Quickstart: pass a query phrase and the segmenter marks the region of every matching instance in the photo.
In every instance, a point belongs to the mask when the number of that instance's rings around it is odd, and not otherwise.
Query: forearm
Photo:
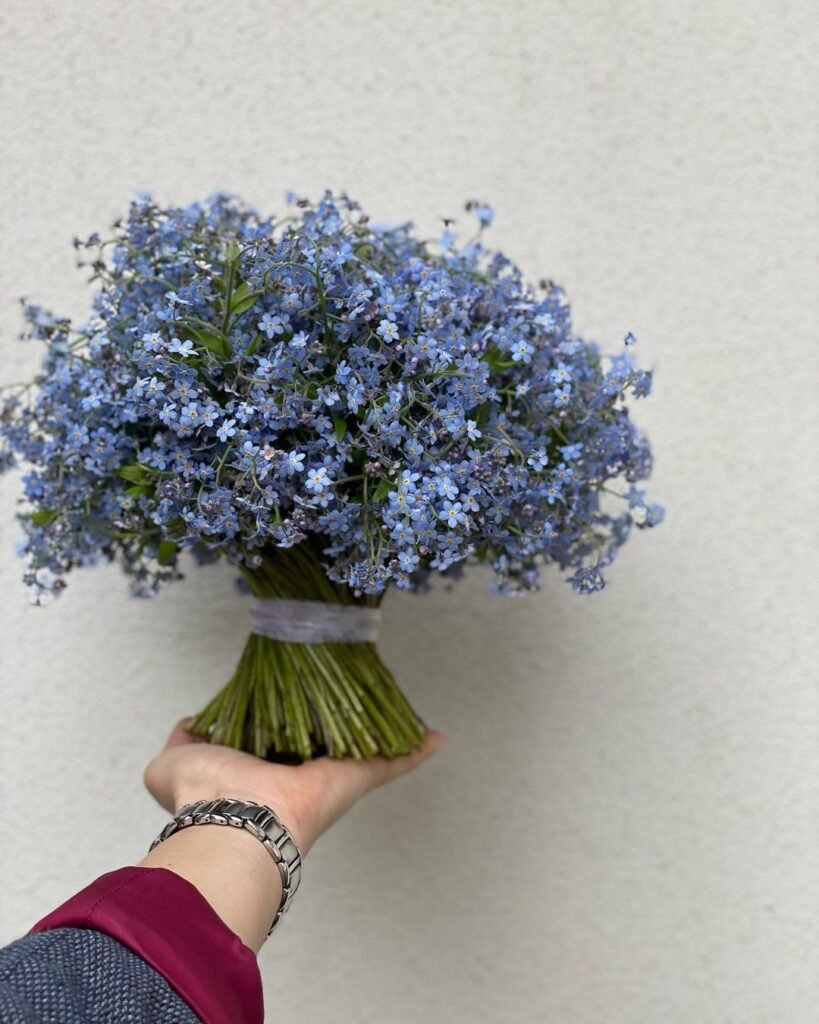
[[[262,946],[281,899],[281,876],[273,859],[260,841],[247,831],[213,824],[192,826],[181,830],[164,841],[139,862],[139,866],[149,868],[165,868],[174,872],[194,885],[226,925],[250,948],[257,952]]]
[[[105,873],[38,922],[27,936],[0,955],[0,1005],[25,1008],[71,997],[82,1008],[81,1020],[110,1020],[110,1007],[125,1008],[118,1018],[151,1021],[184,1020],[184,1003],[199,1019],[219,1024],[261,1024],[264,1018],[263,993],[256,955],[279,908],[282,894],[280,869],[262,843],[250,831],[211,823],[186,827],[170,835],[136,865]],[[360,762],[323,758],[295,767],[271,764],[245,753],[196,740],[185,731],[183,719],[146,771],[147,787],[170,814],[189,803],[223,796],[273,807],[303,855],[323,832],[369,790],[410,770],[441,747],[444,735],[431,731],[423,748],[406,757]],[[23,957],[39,968],[50,954],[54,967],[54,983],[42,972],[16,970]],[[127,996],[133,991],[139,1010],[126,1012]],[[155,996],[145,998],[151,985]]]

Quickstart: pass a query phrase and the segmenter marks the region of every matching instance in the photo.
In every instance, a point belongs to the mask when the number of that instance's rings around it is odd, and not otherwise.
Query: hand
[[[189,719],[183,719],[174,728],[164,748],[146,767],[144,778],[147,789],[165,809],[174,814],[183,805],[197,800],[233,797],[267,805],[274,809],[282,822],[291,832],[304,854],[321,834],[369,791],[415,768],[444,745],[445,734],[429,729],[423,748],[408,755],[389,760],[379,757],[367,761],[335,760],[324,757],[296,766],[269,763],[250,754],[208,742],[187,732],[184,727]]]

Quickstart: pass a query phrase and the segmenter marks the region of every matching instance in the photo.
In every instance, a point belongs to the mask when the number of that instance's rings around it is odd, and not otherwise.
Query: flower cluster
[[[136,201],[109,237],[74,243],[97,284],[91,319],[77,327],[25,302],[26,336],[46,342],[43,369],[31,386],[5,391],[0,401],[0,468],[22,459],[25,471],[27,579],[38,593],[59,590],[70,568],[118,556],[141,594],[178,575],[178,555],[185,549],[202,558],[221,555],[252,568],[268,550],[309,541],[319,548],[327,576],[364,595],[420,585],[432,571],[451,572],[472,556],[491,563],[500,591],[532,588],[544,560],[568,570],[575,590],[601,589],[602,571],[632,528],[658,524],[663,514],[635,485],[651,472],[650,446],[629,418],[625,397],[648,395],[652,377],[630,357],[631,334],[622,352],[609,360],[573,331],[563,291],[550,281],[529,288],[516,265],[481,241],[493,214],[486,205],[470,204],[475,237],[461,242],[448,221],[440,240],[422,241],[410,225],[375,227],[355,201],[328,193],[316,204],[291,197],[289,215],[276,223],[226,194],[182,208],[163,209],[148,197]]]

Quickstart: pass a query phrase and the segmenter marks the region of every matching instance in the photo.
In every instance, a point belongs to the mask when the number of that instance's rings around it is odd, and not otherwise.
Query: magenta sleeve
[[[37,923],[30,931],[37,932],[63,927],[87,927],[111,935],[153,967],[206,1024],[263,1024],[264,1013],[261,979],[255,955],[221,920],[206,900],[191,883],[166,868],[126,867],[104,874]]]

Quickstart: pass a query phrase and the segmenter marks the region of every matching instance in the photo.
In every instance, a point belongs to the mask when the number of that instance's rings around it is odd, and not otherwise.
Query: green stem
[[[304,760],[324,754],[334,757],[368,758],[379,754],[389,757],[405,754],[421,745],[425,730],[372,643],[291,643],[251,634],[232,678],[190,723],[191,731],[221,743],[262,756],[288,755]],[[258,568],[240,570],[255,596],[377,606],[379,598],[371,596],[356,597],[350,588],[330,581],[322,568],[320,550],[304,542],[292,548],[265,550]]]

